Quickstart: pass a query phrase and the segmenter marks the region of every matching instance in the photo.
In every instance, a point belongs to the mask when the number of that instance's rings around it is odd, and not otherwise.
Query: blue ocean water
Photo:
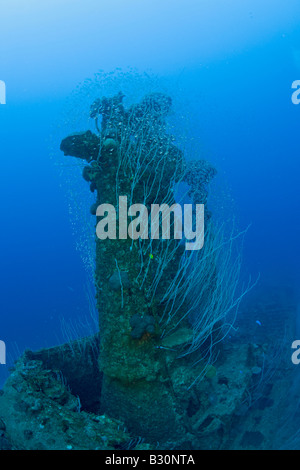
[[[37,349],[54,345],[64,340],[61,321],[79,321],[89,308],[86,290],[88,274],[78,247],[77,222],[74,229],[74,214],[70,214],[70,193],[64,182],[65,169],[60,175],[60,161],[65,161],[59,149],[61,117],[66,107],[66,100],[78,86],[101,70],[106,74],[117,69],[135,68],[142,77],[145,72],[152,74],[164,83],[169,83],[173,94],[180,96],[182,113],[190,113],[192,117],[191,132],[196,141],[201,143],[201,156],[208,159],[218,170],[212,205],[220,220],[228,220],[233,213],[241,230],[249,226],[244,242],[243,261],[243,275],[256,277],[260,272],[260,285],[274,286],[275,290],[286,288],[298,299],[300,274],[299,237],[299,139],[300,107],[292,103],[292,82],[300,79],[300,3],[294,0],[227,2],[220,0],[215,2],[194,0],[111,1],[101,0],[28,1],[10,0],[0,4],[0,79],[6,83],[6,105],[0,105],[1,205],[1,302],[0,339],[6,342],[8,358],[14,358],[26,348]],[[1,365],[0,377],[6,377],[7,367]]]

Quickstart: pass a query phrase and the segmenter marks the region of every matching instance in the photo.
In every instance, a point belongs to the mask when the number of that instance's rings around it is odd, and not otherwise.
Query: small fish
[[[262,326],[261,322],[258,320],[255,322],[260,326]]]

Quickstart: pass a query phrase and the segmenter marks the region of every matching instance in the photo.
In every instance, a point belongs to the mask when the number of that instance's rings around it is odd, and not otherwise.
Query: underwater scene
[[[299,152],[300,102],[300,0],[74,0],[3,0],[0,5],[0,136],[1,174],[0,450],[99,450],[106,465],[197,464],[197,450],[300,450],[300,265],[299,242],[300,171]]]

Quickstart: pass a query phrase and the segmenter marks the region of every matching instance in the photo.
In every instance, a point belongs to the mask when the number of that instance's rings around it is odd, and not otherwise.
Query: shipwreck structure
[[[187,253],[181,240],[175,238],[163,239],[143,238],[143,227],[140,221],[139,237],[131,238],[125,233],[118,233],[116,239],[111,239],[108,233],[105,239],[96,238],[96,262],[95,283],[97,291],[97,305],[99,313],[100,337],[99,369],[103,374],[101,397],[101,409],[112,416],[125,421],[136,433],[157,439],[181,435],[186,425],[183,403],[188,401],[188,389],[195,377],[204,376],[211,366],[198,358],[198,369],[191,371],[189,354],[195,355],[202,347],[207,355],[224,314],[222,300],[218,293],[218,281],[216,277],[215,256],[211,247],[212,237],[203,251]],[[195,204],[207,204],[207,186],[217,171],[205,160],[187,161],[182,152],[175,144],[175,137],[167,132],[167,118],[172,106],[172,98],[160,93],[153,93],[145,96],[140,103],[132,105],[126,109],[123,103],[124,96],[121,92],[114,96],[97,99],[91,106],[90,116],[95,122],[95,133],[90,130],[68,136],[60,144],[65,156],[73,156],[85,160],[87,164],[83,169],[83,178],[90,184],[90,190],[97,195],[90,212],[96,216],[98,205],[109,204],[115,207],[118,217],[123,217],[119,205],[119,196],[126,196],[130,206],[141,202],[147,208],[154,204],[173,206],[175,202],[175,188],[182,181],[188,185],[188,195]],[[209,214],[206,210],[205,225],[209,226]],[[162,226],[164,222],[161,218],[156,222]]]

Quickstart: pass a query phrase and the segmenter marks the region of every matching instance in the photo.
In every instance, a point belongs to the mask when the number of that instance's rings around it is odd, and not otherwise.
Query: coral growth
[[[177,368],[188,368],[188,373],[183,382],[189,387],[187,376],[191,377],[187,354],[198,352],[208,339],[212,345],[214,330],[219,329],[224,315],[234,306],[233,293],[237,280],[231,272],[228,276],[228,285],[233,284],[225,294],[219,289],[224,273],[219,278],[216,270],[217,254],[213,241],[218,239],[209,225],[205,229],[210,241],[203,253],[186,253],[180,239],[153,239],[142,236],[142,226],[139,239],[129,239],[126,233],[118,233],[116,238],[96,239],[96,268],[95,277],[101,336],[99,366],[103,373],[102,408],[112,415],[130,422],[136,432],[154,428],[164,435],[171,426],[173,435],[179,435],[184,425],[184,416],[178,412],[178,399],[167,392],[171,372],[176,373]],[[89,212],[97,214],[97,204],[104,203],[116,206],[116,213],[120,218],[119,196],[126,196],[129,204],[142,203],[148,209],[154,204],[171,206],[179,202],[175,200],[176,185],[182,182],[189,184],[189,194],[194,204],[207,204],[207,187],[217,172],[206,160],[188,161],[179,147],[175,145],[175,137],[168,133],[167,119],[172,107],[172,98],[161,93],[152,93],[144,97],[140,102],[127,107],[123,103],[124,95],[121,91],[116,96],[98,98],[90,107],[90,117],[95,120],[97,135],[90,132],[70,136],[62,141],[61,148],[65,154],[85,159],[91,164],[83,169],[83,178],[91,184],[91,190],[97,194],[97,199]],[[193,382],[205,375],[205,365],[201,360]],[[137,418],[139,409],[143,410],[143,424]],[[201,317],[194,319],[196,311],[202,311]],[[170,229],[175,230],[174,221],[170,219]],[[166,413],[162,416],[158,408],[163,407]],[[160,219],[159,224],[161,229],[164,222]],[[157,405],[153,407],[153,396]]]

